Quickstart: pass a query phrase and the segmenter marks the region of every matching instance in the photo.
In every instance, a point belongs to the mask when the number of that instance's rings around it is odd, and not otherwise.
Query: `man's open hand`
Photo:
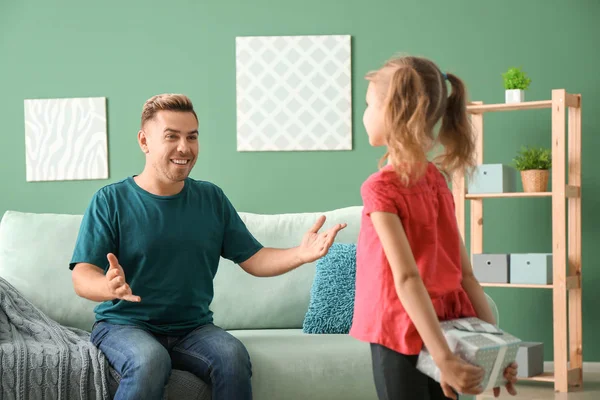
[[[305,234],[299,247],[300,247],[302,258],[304,263],[312,262],[326,255],[329,249],[333,243],[338,232],[348,226],[345,223],[336,225],[324,232],[320,233],[319,232],[325,222],[326,218],[325,216],[321,216],[309,231]]]
[[[115,255],[110,252],[107,256],[109,263],[109,268],[106,274],[107,284],[110,292],[115,298],[133,302],[141,302],[141,297],[133,295],[132,291],[129,285],[126,283],[125,276],[123,269],[120,265]]]

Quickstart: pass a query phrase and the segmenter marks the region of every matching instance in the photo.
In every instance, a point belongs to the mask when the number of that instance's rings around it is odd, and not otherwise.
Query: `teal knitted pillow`
[[[303,332],[315,334],[345,334],[349,332],[353,317],[355,288],[356,264],[356,244],[348,244],[334,243],[326,255],[317,261],[315,275],[311,291],[309,306],[303,324]]]

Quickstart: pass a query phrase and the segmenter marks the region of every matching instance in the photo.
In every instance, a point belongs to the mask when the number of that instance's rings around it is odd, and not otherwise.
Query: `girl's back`
[[[461,285],[462,271],[460,252],[460,240],[455,215],[453,198],[443,175],[433,163],[428,163],[425,175],[412,185],[404,186],[393,167],[387,166],[372,175],[362,184],[361,191],[364,207],[357,250],[356,295],[353,330],[352,334],[362,339],[386,343],[388,347],[405,354],[417,354],[421,349],[422,341],[399,301],[391,269],[382,245],[376,233],[370,217],[371,212],[380,211],[396,214],[400,218],[421,277],[433,303],[436,313],[441,320],[475,315],[472,306]]]

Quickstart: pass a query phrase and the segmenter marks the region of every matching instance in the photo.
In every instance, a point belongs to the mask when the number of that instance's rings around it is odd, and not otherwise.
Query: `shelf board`
[[[548,382],[553,382],[555,381],[554,374],[553,372],[546,372],[539,375],[532,377],[521,377],[517,378],[519,382],[520,381],[527,381]]]
[[[515,198],[538,197],[551,197],[553,192],[513,192],[511,193],[480,193],[482,194],[477,193],[473,194],[467,193],[465,196],[466,199],[475,199],[498,198]]]
[[[512,103],[508,104],[504,103],[494,104],[467,104],[467,113],[477,114],[487,112],[513,111],[516,110],[544,109],[552,107],[552,100],[545,100],[543,101],[534,101],[518,103]]]
[[[517,288],[525,288],[548,289],[552,289],[553,285],[552,284],[548,285],[534,284],[524,284],[502,283],[490,283],[480,282],[481,287],[494,287]]]

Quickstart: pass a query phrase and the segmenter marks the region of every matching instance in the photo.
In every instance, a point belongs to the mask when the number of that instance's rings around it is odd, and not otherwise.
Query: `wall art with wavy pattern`
[[[27,182],[43,181],[108,179],[106,97],[95,97],[93,98],[33,99],[24,100],[26,159],[26,178]]]

